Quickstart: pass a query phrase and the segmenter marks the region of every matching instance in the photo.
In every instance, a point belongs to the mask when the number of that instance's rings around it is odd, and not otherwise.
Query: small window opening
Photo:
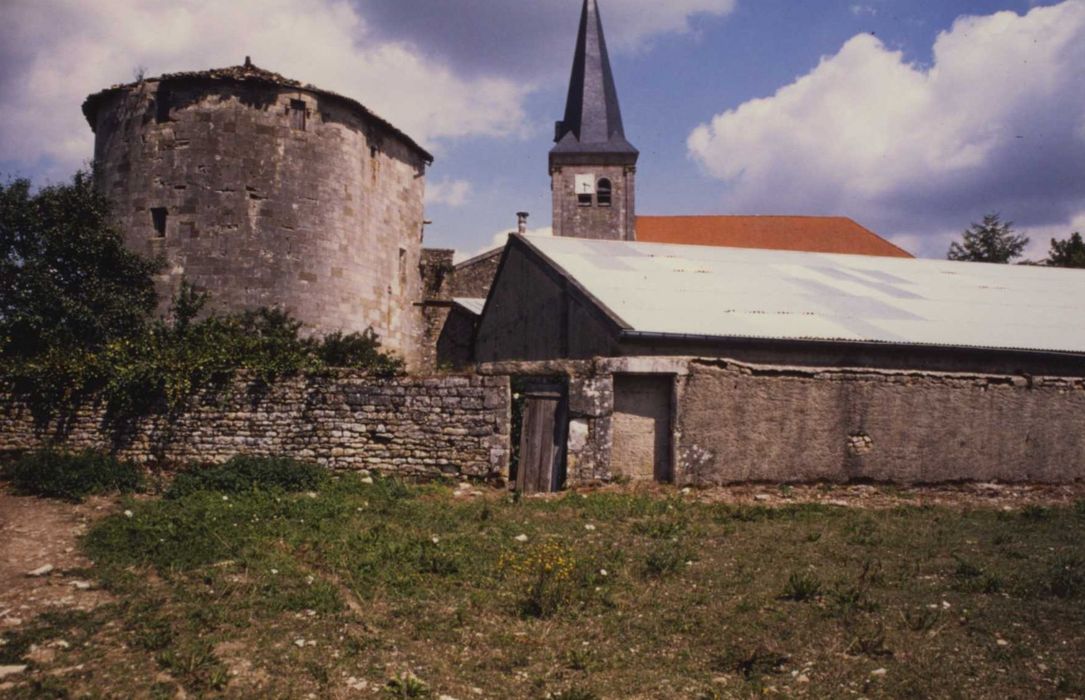
[[[150,210],[152,223],[154,231],[156,237],[160,238],[164,238],[166,234],[167,213],[167,209],[163,207],[155,207]]]
[[[306,103],[302,100],[291,100],[290,105],[291,127],[297,130],[305,131],[306,126]]]
[[[399,248],[399,284],[401,293],[405,292],[407,285],[407,272],[408,268],[407,261],[407,251],[403,248]]]
[[[611,181],[607,178],[601,178],[597,184],[597,204],[601,207],[607,207],[611,206],[612,198],[612,186]]]
[[[582,193],[577,195],[578,205],[582,207],[587,207],[591,206],[593,202],[593,196],[589,193]]]
[[[155,121],[158,123],[164,123],[170,121],[170,111],[171,105],[170,94],[168,89],[164,87],[159,87],[156,94],[155,101]]]

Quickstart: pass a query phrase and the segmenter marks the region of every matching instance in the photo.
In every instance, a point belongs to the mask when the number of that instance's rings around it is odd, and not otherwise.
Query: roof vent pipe
[[[517,212],[517,221],[518,219],[517,232],[520,234],[525,234],[527,231],[527,220],[530,213],[521,211],[522,212]]]

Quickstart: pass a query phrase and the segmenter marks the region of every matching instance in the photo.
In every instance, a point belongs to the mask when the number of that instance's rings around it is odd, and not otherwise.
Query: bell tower
[[[639,152],[625,139],[617,93],[606,47],[597,0],[584,0],[564,117],[555,124],[555,146],[549,151],[549,168],[552,180],[553,222],[554,236],[616,240],[635,240],[635,170]]]

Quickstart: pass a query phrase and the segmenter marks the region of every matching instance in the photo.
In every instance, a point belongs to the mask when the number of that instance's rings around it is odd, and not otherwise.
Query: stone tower
[[[597,0],[584,0],[564,119],[555,124],[555,145],[549,153],[549,168],[552,180],[553,221],[554,235],[595,239],[634,240],[635,218],[635,168],[639,153],[625,138],[617,93],[606,47]]]
[[[114,216],[129,249],[166,261],[156,286],[164,306],[185,280],[210,293],[212,309],[236,311],[264,306],[284,308],[301,321],[308,334],[375,330],[385,346],[415,365],[423,319],[417,305],[423,293],[419,270],[422,237],[424,176],[432,157],[406,135],[353,100],[255,67],[247,59],[245,65],[206,71],[170,74],[108,89],[88,97],[82,110],[95,133],[96,184],[112,202]]]

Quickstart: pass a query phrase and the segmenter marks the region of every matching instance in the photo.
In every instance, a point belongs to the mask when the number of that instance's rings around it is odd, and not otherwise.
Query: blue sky
[[[988,211],[999,211],[1033,237],[1032,257],[1043,257],[1049,238],[1085,228],[1085,69],[1085,2],[840,0],[600,0],[628,137],[642,152],[638,170],[638,213],[847,214],[919,254],[940,257],[958,232]],[[438,157],[429,175],[427,244],[474,253],[515,223],[515,211],[528,210],[533,228],[548,227],[550,200],[546,161],[553,121],[561,115],[581,0],[238,0],[232,3],[167,0],[8,0],[0,10],[0,172],[42,180],[62,178],[91,154],[92,138],[78,111],[83,96],[112,83],[129,80],[138,65],[153,73],[236,64],[248,53],[262,67],[355,97],[424,142]]]

